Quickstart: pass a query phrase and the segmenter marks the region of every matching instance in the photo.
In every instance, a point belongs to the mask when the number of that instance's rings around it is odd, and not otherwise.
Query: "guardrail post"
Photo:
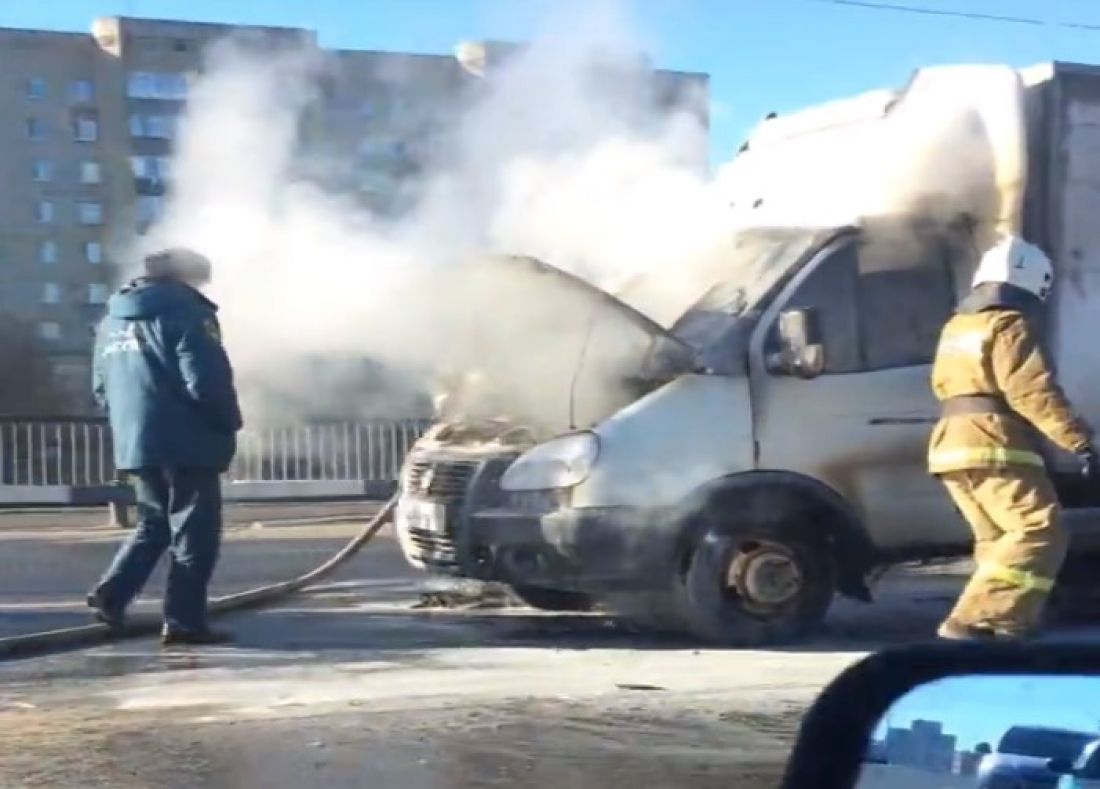
[[[109,525],[114,528],[125,529],[131,528],[130,511],[129,505],[123,502],[116,501],[112,501],[108,504],[109,510]]]
[[[125,529],[131,528],[130,507],[128,501],[116,495],[109,502],[109,525],[114,528]],[[128,485],[124,475],[117,473],[113,485],[116,491],[122,491]]]

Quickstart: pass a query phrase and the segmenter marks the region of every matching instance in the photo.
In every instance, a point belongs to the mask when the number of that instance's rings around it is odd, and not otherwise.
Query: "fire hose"
[[[210,599],[209,609],[212,617],[268,604],[302,590],[328,576],[361,550],[390,520],[396,506],[397,496],[393,496],[383,507],[356,535],[335,554],[320,565],[297,577]],[[153,635],[161,629],[159,619],[153,617],[136,618],[120,629],[113,630],[102,624],[96,624],[45,631],[0,639],[0,661],[78,648],[108,641]]]

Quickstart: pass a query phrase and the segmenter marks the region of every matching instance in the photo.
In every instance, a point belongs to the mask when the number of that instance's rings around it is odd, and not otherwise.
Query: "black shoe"
[[[161,643],[165,646],[180,646],[191,645],[196,646],[225,644],[232,641],[232,635],[228,632],[209,629],[197,631],[174,630],[166,627],[162,632]]]
[[[86,595],[86,605],[92,609],[94,618],[99,622],[105,625],[112,631],[120,631],[124,628],[125,616],[123,611],[109,606],[105,603],[102,594],[98,589]]]

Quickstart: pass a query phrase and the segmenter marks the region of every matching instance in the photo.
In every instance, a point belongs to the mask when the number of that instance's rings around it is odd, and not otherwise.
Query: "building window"
[[[175,120],[173,116],[160,115],[131,115],[130,120],[130,132],[133,137],[142,138],[173,139]]]
[[[77,103],[90,103],[94,97],[94,84],[89,80],[75,80],[70,85],[70,97],[72,102]]]
[[[108,300],[109,292],[107,285],[100,283],[93,283],[88,285],[87,300],[88,304],[97,305],[105,304]]]
[[[30,100],[43,100],[46,96],[46,82],[44,78],[35,77],[29,79],[26,84],[26,98]]]
[[[39,118],[33,117],[29,117],[26,121],[26,134],[29,140],[42,141],[45,137],[45,126]]]
[[[49,182],[53,180],[54,170],[53,163],[48,160],[35,160],[32,166],[33,178],[34,182]]]
[[[55,206],[53,201],[43,200],[37,202],[35,214],[37,223],[52,223],[55,219]]]
[[[143,72],[133,72],[128,76],[127,94],[130,98],[143,99],[182,100],[186,98],[188,85],[186,76],[177,73]]]
[[[85,259],[89,264],[96,265],[102,263],[102,247],[100,242],[91,241],[83,243],[83,251]]]
[[[163,202],[161,197],[149,195],[140,195],[137,200],[137,215],[139,223],[146,224],[153,222],[160,216],[162,209]]]
[[[53,264],[57,262],[57,245],[55,241],[51,240],[45,240],[40,243],[39,250],[39,261],[44,264]]]
[[[134,178],[154,180],[166,180],[169,173],[170,156],[135,156],[130,158]]]
[[[74,140],[80,142],[95,142],[98,138],[98,120],[93,116],[83,115],[74,119],[73,124],[73,130]]]
[[[56,341],[61,339],[61,327],[59,323],[51,321],[47,321],[38,323],[38,334],[41,339],[47,341]]]
[[[155,75],[147,72],[135,72],[128,75],[127,86],[127,95],[132,98],[154,98],[156,90],[155,85]]]
[[[41,299],[43,304],[59,304],[61,300],[61,287],[58,283],[48,282],[43,284],[42,294]]]
[[[99,162],[94,160],[85,160],[80,162],[80,174],[79,179],[81,184],[97,184],[101,182],[102,178],[101,167]]]
[[[83,225],[98,225],[102,223],[102,207],[99,202],[89,201],[79,201],[77,204],[77,218],[79,223]]]

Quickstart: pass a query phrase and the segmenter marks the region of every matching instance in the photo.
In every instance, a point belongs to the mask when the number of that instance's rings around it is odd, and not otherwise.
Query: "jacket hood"
[[[1015,311],[1020,313],[1030,320],[1041,318],[1044,303],[1033,294],[1021,288],[1001,283],[985,283],[974,288],[969,295],[960,302],[958,312],[962,314],[974,314],[994,309]]]
[[[217,310],[217,306],[196,290],[181,282],[172,279],[143,277],[132,281],[111,296],[108,302],[108,312],[112,317],[131,320],[140,319],[149,319],[171,313],[196,309]]]

